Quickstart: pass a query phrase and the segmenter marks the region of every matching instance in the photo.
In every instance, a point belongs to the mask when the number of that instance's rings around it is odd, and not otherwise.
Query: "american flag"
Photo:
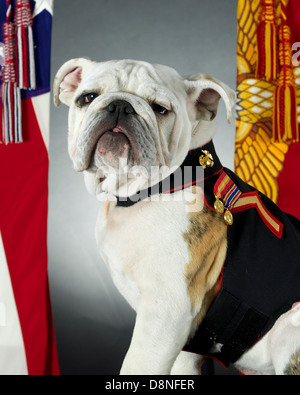
[[[50,56],[53,0],[29,0],[32,18],[32,28],[35,68],[36,89],[20,89],[21,99],[21,116],[22,142],[18,143],[12,142],[0,144],[0,375],[32,375],[59,374],[59,370],[48,283],[47,260],[47,233],[49,146],[50,81]],[[23,5],[23,0],[0,0],[0,23],[2,27],[7,19],[7,7],[11,7],[12,22],[17,3]],[[0,28],[0,67],[5,63],[4,33]],[[0,126],[0,135],[3,136],[3,122]],[[1,104],[3,111],[3,94]]]

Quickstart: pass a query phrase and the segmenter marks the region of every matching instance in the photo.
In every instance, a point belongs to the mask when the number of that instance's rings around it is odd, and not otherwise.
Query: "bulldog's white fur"
[[[196,319],[204,308],[204,296],[211,292],[218,279],[226,254],[226,239],[220,248],[203,288],[203,296],[193,302],[186,280],[186,275],[191,259],[191,252],[184,236],[190,231],[190,205],[194,202],[200,211],[203,205],[202,192],[198,187],[169,195],[169,201],[145,201],[128,208],[117,207],[110,195],[126,196],[155,183],[181,164],[190,149],[202,146],[213,137],[215,130],[213,122],[220,97],[224,100],[229,121],[235,104],[235,93],[223,83],[211,77],[202,75],[185,78],[169,67],[128,60],[98,63],[88,59],[81,58],[71,60],[62,66],[55,79],[54,92],[56,106],[62,102],[70,106],[69,119],[69,151],[76,171],[84,171],[86,184],[89,191],[96,194],[105,193],[107,198],[101,206],[96,228],[96,237],[100,253],[107,265],[118,289],[136,311],[137,315],[132,341],[121,370],[121,374],[199,374],[202,357],[180,351],[196,328]],[[269,333],[237,362],[238,368],[245,373],[272,374],[283,374],[292,356],[300,347],[299,327],[300,323],[300,307],[296,307],[281,317]],[[149,177],[149,169],[155,165],[160,171]],[[142,167],[146,172],[140,172],[137,167]]]

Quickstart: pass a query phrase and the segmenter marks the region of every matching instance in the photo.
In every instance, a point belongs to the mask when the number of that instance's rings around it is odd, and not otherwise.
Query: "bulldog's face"
[[[69,153],[76,171],[85,171],[88,190],[95,192],[99,183],[106,192],[125,194],[122,185],[133,179],[134,174],[151,186],[159,180],[153,178],[153,173],[162,177],[167,175],[169,169],[180,166],[190,149],[201,146],[211,139],[215,130],[212,121],[216,114],[220,96],[225,100],[228,119],[230,119],[235,100],[235,93],[220,81],[204,75],[197,75],[187,79],[179,75],[174,69],[160,65],[152,65],[145,62],[126,60],[99,63],[83,58],[72,60],[64,64],[57,73],[54,85],[54,98],[56,106],[62,102],[69,106]],[[119,179],[117,190],[109,190],[116,187],[115,179],[116,175]],[[164,170],[160,172],[150,172],[153,167]],[[109,181],[113,172],[114,182]]]

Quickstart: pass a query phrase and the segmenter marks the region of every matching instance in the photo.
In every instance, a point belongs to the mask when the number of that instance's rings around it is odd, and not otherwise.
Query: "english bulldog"
[[[300,374],[300,306],[295,303],[300,300],[299,283],[300,275],[298,223],[296,219],[283,213],[264,196],[221,165],[214,148],[212,140],[216,129],[214,123],[220,97],[224,100],[229,122],[236,102],[236,93],[218,79],[200,74],[185,78],[170,67],[129,60],[98,62],[85,58],[69,60],[58,71],[54,84],[54,100],[57,107],[61,102],[70,107],[69,120],[68,149],[76,171],[84,173],[86,186],[89,192],[98,196],[101,206],[96,228],[96,239],[101,256],[108,267],[116,286],[137,314],[132,340],[120,372],[124,375],[195,375],[201,373],[201,364],[207,356],[214,357],[227,366],[232,363],[244,374]]]

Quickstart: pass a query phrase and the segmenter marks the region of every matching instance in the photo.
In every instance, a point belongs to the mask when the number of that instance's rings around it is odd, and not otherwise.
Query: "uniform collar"
[[[214,145],[212,140],[203,146],[189,151],[185,159],[178,169],[160,182],[148,188],[144,189],[129,197],[117,197],[117,207],[130,207],[143,200],[148,199],[152,196],[164,193],[169,193],[171,194],[180,190],[205,182],[205,186],[213,186],[223,168],[221,163],[215,151]],[[211,193],[207,193],[206,199],[209,199]],[[183,171],[185,167],[189,168],[188,172]]]

